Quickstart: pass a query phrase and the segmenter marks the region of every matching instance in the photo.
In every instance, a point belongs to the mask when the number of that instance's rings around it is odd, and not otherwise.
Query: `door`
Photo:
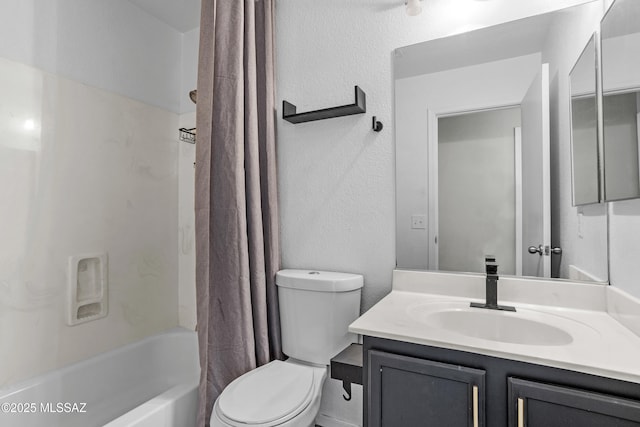
[[[549,74],[548,64],[542,64],[541,70],[532,83],[521,104],[522,118],[522,228],[522,274],[526,276],[551,277],[551,249],[550,176]],[[540,250],[532,254],[528,251],[530,246]]]
[[[485,371],[384,352],[372,350],[367,353],[369,358],[368,427],[418,427],[422,426],[455,427],[474,427],[485,426]]]
[[[609,395],[577,389],[527,381],[513,378],[508,378],[509,406],[509,426],[525,427],[636,427],[640,426],[640,402]]]

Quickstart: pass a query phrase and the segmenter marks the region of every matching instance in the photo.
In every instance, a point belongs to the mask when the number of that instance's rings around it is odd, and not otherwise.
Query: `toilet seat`
[[[214,408],[217,416],[225,423],[231,426],[243,426],[268,427],[280,425],[295,417],[307,408],[313,399],[317,381],[317,368],[296,363],[273,361],[240,377],[227,386],[216,402]]]

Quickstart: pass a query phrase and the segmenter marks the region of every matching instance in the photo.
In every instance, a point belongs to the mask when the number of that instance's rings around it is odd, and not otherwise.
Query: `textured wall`
[[[610,218],[609,236],[610,248],[610,280],[612,284],[640,298],[640,281],[638,277],[638,259],[640,259],[640,246],[637,241],[640,234],[640,199],[611,203],[609,208]],[[605,4],[610,5],[614,0],[604,0]]]
[[[638,259],[640,259],[640,246],[637,241],[640,234],[640,199],[610,203],[610,259],[610,280],[612,284],[640,298],[640,281],[638,277]]]

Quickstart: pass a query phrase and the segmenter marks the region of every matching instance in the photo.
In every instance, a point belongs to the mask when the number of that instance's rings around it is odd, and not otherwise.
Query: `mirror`
[[[596,93],[596,58],[597,54],[596,33],[590,39],[570,73],[571,103],[571,125],[572,185],[573,206],[577,206],[598,203],[601,199],[599,181],[598,111]]]
[[[640,110],[640,4],[637,0],[616,0],[601,22],[603,105],[604,140],[604,200],[609,201],[630,199],[640,197],[640,180],[638,138],[638,115]]]
[[[398,268],[474,272],[484,272],[484,255],[496,255],[502,274],[600,281],[607,280],[607,247],[602,245],[607,223],[605,211],[590,212],[586,219],[588,231],[584,233],[583,213],[571,208],[570,160],[551,156],[570,148],[568,107],[558,108],[560,78],[567,89],[565,100],[569,103],[568,72],[590,34],[582,21],[586,16],[596,24],[602,12],[600,4],[588,3],[583,5],[397,49],[394,54],[396,145],[396,254]],[[557,63],[545,64],[549,60],[567,54],[559,37],[570,34],[572,29],[581,30],[583,34],[572,59],[560,58],[564,72]],[[560,245],[552,245],[552,229],[561,243],[563,238],[571,249],[565,263]],[[552,134],[559,132],[558,121],[567,122],[567,137],[552,142]],[[566,215],[578,222],[578,234],[563,229]],[[592,229],[599,230],[597,238],[590,234]],[[561,198],[555,208],[551,203]]]

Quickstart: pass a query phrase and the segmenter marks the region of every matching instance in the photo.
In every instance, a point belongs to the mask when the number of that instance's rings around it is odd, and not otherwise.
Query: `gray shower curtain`
[[[274,81],[273,0],[202,0],[197,103],[196,181],[195,185],[197,322],[201,369],[198,427],[208,426],[213,403],[225,386],[242,374],[273,359],[282,357],[275,274],[280,266],[276,171]]]

